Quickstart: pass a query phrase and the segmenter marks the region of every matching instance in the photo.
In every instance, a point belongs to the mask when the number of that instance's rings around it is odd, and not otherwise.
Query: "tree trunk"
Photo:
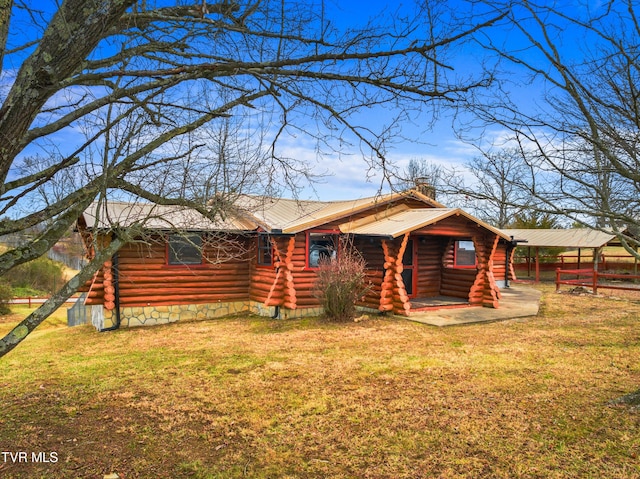
[[[85,267],[55,294],[8,333],[0,342],[0,357],[4,356],[13,349],[21,342],[39,325],[52,313],[65,303],[66,300],[72,295],[102,267],[104,262],[110,259],[125,243],[123,239],[115,238],[108,247],[98,252],[89,264]]]

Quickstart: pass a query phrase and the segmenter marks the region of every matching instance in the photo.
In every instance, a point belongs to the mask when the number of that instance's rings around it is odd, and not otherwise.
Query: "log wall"
[[[454,239],[448,238],[444,247],[444,252],[442,256],[442,274],[439,295],[448,296],[459,298],[468,299],[470,290],[476,278],[477,272],[477,268],[454,268]]]
[[[249,296],[250,300],[269,305],[268,302],[272,305],[281,305],[283,292],[279,280],[281,274],[277,274],[276,266],[267,266],[257,265],[257,259],[255,253],[255,241],[254,246],[251,252],[249,291]],[[280,259],[274,254],[273,259],[274,264]]]
[[[507,269],[506,263],[507,261],[507,245],[504,241],[500,241],[498,245],[494,254],[493,261],[493,271],[496,281],[503,281],[506,279]]]
[[[367,238],[358,238],[354,240],[354,246],[360,253],[366,261],[366,280],[369,284],[369,288],[362,301],[357,304],[360,306],[377,310],[380,305],[380,298],[384,273],[384,255],[380,239],[376,238],[371,240]]]
[[[319,301],[315,298],[313,291],[316,279],[316,274],[314,270],[306,270],[306,233],[299,233],[294,236],[272,237],[275,251],[274,267],[270,268],[260,267],[254,264],[251,268],[251,274],[250,299],[271,306],[281,306],[289,309],[310,308],[315,308],[319,306]]]
[[[477,272],[476,268],[458,268],[444,267],[442,271],[442,280],[439,293],[440,295],[466,299],[468,299],[470,290],[476,278]]]
[[[378,237],[371,240],[367,238],[358,238],[354,240],[354,246],[366,261],[366,266],[368,270],[384,271],[384,253],[381,245],[381,241]]]
[[[383,270],[367,270],[366,275],[366,280],[369,285],[369,288],[361,301],[357,303],[360,306],[378,310],[380,305],[380,297],[382,289],[382,285],[384,274]]]
[[[442,259],[447,242],[443,237],[435,236],[421,236],[414,243],[417,247],[417,287],[416,296],[421,298],[437,296],[440,294],[442,273]]]
[[[249,262],[247,257],[250,246],[248,238],[234,238],[233,242],[226,243],[225,247],[233,249],[225,252],[235,257],[220,262],[221,253],[218,247],[204,245],[204,256],[210,260],[201,265],[177,266],[166,264],[166,246],[160,237],[153,242],[127,244],[118,253],[118,278],[120,306],[153,306],[198,303],[207,303],[240,301],[249,300]],[[89,290],[87,304],[107,304],[109,267],[105,266],[93,282],[86,285],[84,289]]]
[[[78,291],[83,293],[87,293],[86,305],[91,305],[104,304],[104,278],[103,274],[104,268],[102,268],[95,274],[93,279],[89,281],[79,288],[78,287]]]

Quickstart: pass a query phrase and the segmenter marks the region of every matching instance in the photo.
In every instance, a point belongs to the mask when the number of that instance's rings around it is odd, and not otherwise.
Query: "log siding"
[[[226,245],[233,249],[230,260],[222,262],[216,259],[221,257],[219,247],[207,242],[202,250],[206,260],[203,264],[186,266],[168,265],[166,259],[167,250],[162,237],[155,237],[153,242],[127,244],[118,253],[118,282],[120,306],[157,306],[179,304],[224,302],[249,300],[249,264],[247,256],[252,249],[247,238],[235,238]],[[109,309],[110,264],[106,264],[101,273],[85,288],[89,291],[86,305],[103,304]]]
[[[443,267],[442,260],[447,244],[446,239],[440,236],[418,236],[417,241],[417,289],[416,296],[426,298],[440,295],[443,281]]]

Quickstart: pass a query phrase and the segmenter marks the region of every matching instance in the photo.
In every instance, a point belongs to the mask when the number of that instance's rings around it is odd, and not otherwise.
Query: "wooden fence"
[[[553,276],[556,269],[567,270],[580,270],[594,267],[593,255],[577,255],[573,253],[564,253],[557,255],[539,255],[537,258],[528,256],[516,255],[513,260],[513,269],[519,279],[527,279],[535,276],[535,281],[540,281],[543,276],[548,280],[553,280]],[[627,272],[633,275],[639,275],[638,260],[628,255],[612,254],[605,254],[603,253],[598,256],[598,264],[597,269],[604,273],[625,273],[625,277]]]
[[[640,280],[640,275],[601,273],[599,271],[591,269],[569,269],[565,270],[558,268],[556,271],[556,291],[559,291],[561,284],[576,286],[590,287],[595,295],[597,292],[598,288],[607,289],[613,289],[635,291],[640,291],[640,284],[633,284]],[[562,275],[575,276],[573,279],[563,279]],[[618,283],[614,283],[614,281],[624,281],[624,284]]]
[[[551,271],[558,268],[563,269],[568,268],[581,269],[585,266],[594,264],[592,255],[565,254],[557,255],[539,255],[539,269],[547,271]],[[599,256],[598,264],[600,269],[628,271],[633,271],[638,269],[638,262],[628,255],[603,254]],[[530,257],[517,254],[514,258],[514,267],[519,270],[524,270],[533,268],[537,259],[534,256]]]

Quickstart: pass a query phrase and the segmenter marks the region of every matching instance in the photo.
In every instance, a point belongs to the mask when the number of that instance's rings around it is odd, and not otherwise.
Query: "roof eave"
[[[416,189],[414,188],[398,193],[398,194],[406,196],[412,196],[425,202],[428,203],[434,207],[439,208],[447,208],[447,206],[428,196]]]
[[[308,230],[350,215],[356,214],[376,206],[388,204],[403,198],[412,197],[426,203],[435,208],[446,208],[445,206],[423,194],[413,189],[405,191],[392,193],[385,196],[376,196],[370,201],[356,207],[350,207],[327,216],[318,218],[304,223],[297,224],[287,228],[283,228],[283,232],[293,234]]]

